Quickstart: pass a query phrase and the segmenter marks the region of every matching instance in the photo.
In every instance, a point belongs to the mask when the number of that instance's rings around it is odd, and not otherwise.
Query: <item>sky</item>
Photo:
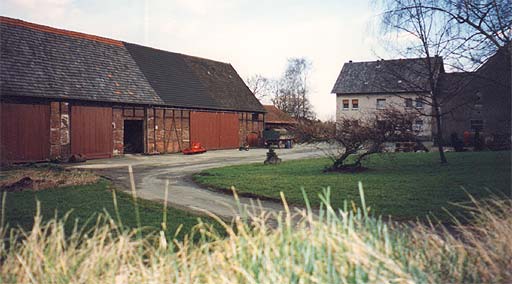
[[[310,100],[318,117],[323,120],[334,118],[336,104],[335,95],[330,93],[343,64],[349,61],[378,60],[377,43],[374,27],[379,13],[369,0],[237,0],[89,0],[0,0],[0,15],[55,27],[97,35],[167,50],[231,63],[244,80],[255,74],[277,78],[284,72],[288,58],[305,57],[313,63],[308,80],[311,88]]]

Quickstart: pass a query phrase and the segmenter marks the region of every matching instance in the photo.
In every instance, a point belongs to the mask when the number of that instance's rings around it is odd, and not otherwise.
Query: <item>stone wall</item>
[[[50,105],[50,159],[55,160],[66,160],[69,156],[71,151],[70,138],[70,117],[69,115],[70,111],[69,107],[69,103],[65,102],[51,102]]]

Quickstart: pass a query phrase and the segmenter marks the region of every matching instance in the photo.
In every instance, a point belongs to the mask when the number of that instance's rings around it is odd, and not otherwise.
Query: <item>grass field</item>
[[[463,153],[447,153],[449,165],[441,165],[438,161],[438,153],[401,153],[383,154],[371,156],[363,164],[370,170],[360,173],[324,173],[322,169],[329,164],[329,159],[311,159],[285,162],[276,166],[265,166],[261,164],[234,166],[208,170],[194,176],[195,181],[216,189],[228,189],[234,185],[241,194],[251,194],[278,199],[282,190],[289,203],[303,205],[304,203],[300,187],[305,189],[313,206],[319,206],[320,202],[318,195],[326,186],[331,188],[331,202],[334,207],[342,207],[344,200],[355,201],[359,200],[357,182],[362,180],[368,205],[374,213],[385,216],[390,215],[395,219],[409,219],[422,218],[431,214],[444,221],[451,219],[442,208],[446,208],[452,212],[460,212],[460,207],[450,205],[450,202],[463,202],[468,200],[467,192],[478,198],[486,197],[494,193],[510,195],[511,185],[511,152],[467,152]]]
[[[101,179],[98,183],[93,184],[58,188],[39,191],[12,192],[7,194],[6,201],[6,222],[12,227],[19,226],[26,230],[31,230],[36,212],[36,199],[41,202],[41,214],[44,220],[48,220],[56,216],[61,217],[72,209],[66,228],[68,232],[72,229],[76,218],[81,226],[88,220],[94,225],[98,213],[108,212],[114,220],[118,220],[114,208],[113,197],[110,182]],[[138,202],[142,228],[147,232],[154,232],[160,230],[163,217],[163,205],[158,203],[139,199]],[[197,224],[198,217],[180,210],[168,208],[167,213],[167,235],[172,239],[179,225],[183,225],[177,238],[181,239],[184,235],[190,233],[190,229]],[[123,225],[129,228],[137,228],[134,205],[131,196],[122,192],[117,192],[118,211]]]

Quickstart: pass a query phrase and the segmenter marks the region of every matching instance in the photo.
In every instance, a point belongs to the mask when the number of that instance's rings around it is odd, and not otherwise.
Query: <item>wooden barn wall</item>
[[[50,107],[48,103],[35,103],[25,104],[1,102],[0,107],[0,159],[2,163],[36,161],[43,161],[49,159],[50,143]]]
[[[145,107],[139,106],[114,106],[112,111],[113,119],[113,155],[115,156],[120,155],[124,153],[124,120],[140,120],[145,121],[146,117],[146,111]],[[144,144],[146,144],[146,136],[144,133]]]
[[[113,114],[114,128],[113,132],[114,142],[114,155],[119,155],[123,154],[124,120],[144,120],[144,141],[145,147],[144,152],[150,154],[175,153],[189,147],[189,110],[184,110],[180,109],[152,107],[148,108],[133,106],[118,106],[113,109]]]
[[[189,147],[190,138],[190,111],[188,110],[165,108],[148,108],[147,113],[147,153],[153,154],[164,153],[173,153],[182,151],[184,149]]]
[[[191,110],[183,109],[126,105],[114,105],[103,103],[92,103],[65,101],[55,101],[40,99],[13,99],[2,98],[2,103],[15,103],[28,105],[46,103],[49,107],[49,118],[45,119],[49,125],[47,138],[49,147],[43,153],[46,160],[59,160],[66,161],[71,155],[72,132],[71,125],[71,112],[73,105],[78,105],[112,108],[112,133],[111,154],[114,156],[123,154],[124,120],[144,120],[144,152],[149,154],[174,153],[179,152],[186,148],[190,147],[190,114]],[[238,115],[239,129],[238,133],[240,144],[245,144],[249,135],[257,135],[260,146],[262,142],[261,138],[264,125],[264,115],[260,113],[256,116],[249,112],[233,112]],[[15,160],[16,157],[10,159]]]
[[[239,121],[240,129],[239,133],[240,137],[240,141],[244,144],[248,144],[248,138],[251,133],[257,135],[258,139],[258,146],[262,146],[263,144],[262,134],[264,125],[264,114],[262,113],[257,114],[257,118],[252,116],[255,113],[249,112],[239,112]]]
[[[112,119],[113,115],[111,106],[97,105],[90,105],[72,104],[71,109],[71,154],[75,155],[76,154],[84,155],[87,159],[102,158],[107,158],[112,157],[113,147],[113,123]]]
[[[209,150],[228,149],[232,149],[237,148],[241,145],[239,137],[239,121],[237,113],[231,112],[222,112],[192,111],[191,114],[190,126],[191,130],[190,138],[192,142],[199,142],[204,147]]]

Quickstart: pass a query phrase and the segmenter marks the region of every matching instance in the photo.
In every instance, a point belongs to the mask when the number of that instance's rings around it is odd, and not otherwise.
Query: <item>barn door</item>
[[[20,104],[2,103],[0,107],[0,159],[4,161],[20,162],[27,161],[41,161],[49,159],[50,149],[50,107],[46,104]]]
[[[104,158],[111,157],[113,149],[112,128],[112,108],[108,107],[80,106],[72,106],[71,111],[71,153],[85,155],[88,159],[95,158]]]
[[[190,119],[190,132],[191,142],[200,142],[207,150],[236,148],[240,146],[238,132],[239,134],[239,123],[237,113],[226,113],[204,112],[191,112]]]
[[[219,113],[220,121],[220,135],[219,140],[220,138],[219,147],[221,149],[228,149],[237,148],[240,146],[239,137],[239,119],[237,113]]]
[[[247,142],[250,147],[255,147],[259,146],[259,135],[257,133],[253,132],[252,132],[247,135]]]

